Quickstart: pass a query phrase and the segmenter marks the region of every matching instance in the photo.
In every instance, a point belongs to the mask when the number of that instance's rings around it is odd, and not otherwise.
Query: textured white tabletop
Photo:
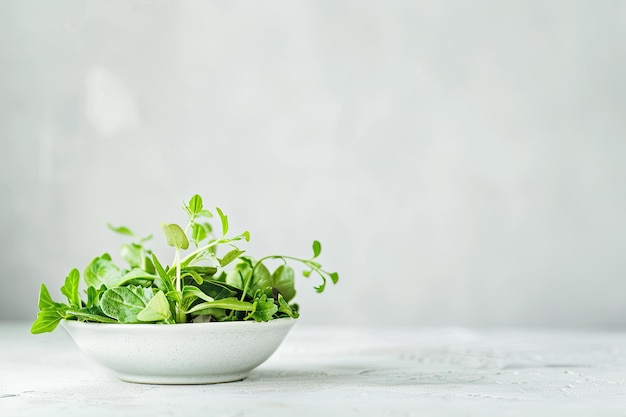
[[[420,328],[312,327],[298,323],[275,355],[257,369],[245,381],[215,385],[181,386],[144,385],[121,382],[85,357],[61,329],[52,334],[33,336],[28,333],[28,323],[0,323],[0,416],[135,416],[139,415],[162,416],[184,415],[209,417],[254,415],[259,417],[306,416],[626,416],[626,333],[608,332],[517,329],[473,330],[458,328]]]

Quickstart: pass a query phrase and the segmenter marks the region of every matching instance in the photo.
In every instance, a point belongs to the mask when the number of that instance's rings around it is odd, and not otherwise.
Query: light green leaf
[[[99,307],[90,307],[92,308],[73,309],[67,310],[67,314],[71,315],[83,320],[91,322],[108,323],[117,323],[117,321],[111,318],[106,316]]]
[[[123,287],[117,287],[106,290],[102,296],[100,303],[102,311],[108,316],[117,320],[122,323],[136,323],[140,321],[137,316],[147,305],[152,297],[152,292],[150,288],[145,288],[138,286],[127,286]]]
[[[108,228],[113,231],[120,234],[128,236],[135,237],[136,236],[134,232],[132,232],[129,228],[124,226],[116,227],[110,224],[107,224]]]
[[[166,272],[157,258],[155,254],[152,254],[152,261],[154,265],[156,271],[158,275],[158,279],[155,279],[154,284],[160,289],[167,293],[174,290],[174,285],[171,277]]]
[[[183,230],[179,225],[175,224],[169,224],[161,223],[161,227],[166,238],[168,245],[174,247],[187,250],[189,246],[189,242]]]
[[[217,211],[220,218],[221,223],[222,227],[222,236],[226,236],[227,233],[229,228],[228,218],[222,211],[219,207],[216,207],[216,211]]]
[[[203,202],[201,196],[197,194],[195,194],[190,200],[188,205],[190,212],[190,214],[194,216],[198,214],[203,208]]]
[[[61,288],[61,293],[67,297],[69,305],[73,308],[82,308],[82,303],[80,298],[79,289],[79,285],[80,275],[78,270],[75,268],[70,271],[70,272],[66,278],[64,284]]]
[[[338,282],[339,278],[339,276],[337,272],[332,272],[334,273],[330,273],[329,275],[334,285],[335,284]]]
[[[165,320],[171,316],[168,300],[163,292],[159,290],[150,300],[144,309],[140,311],[137,315],[137,319],[141,321],[148,322],[152,322]]]
[[[197,247],[200,242],[207,238],[212,231],[211,225],[209,223],[201,222],[197,222],[192,225],[192,239]]]
[[[84,280],[87,286],[94,286],[95,288],[99,288],[104,284],[108,289],[118,285],[122,278],[123,274],[119,267],[112,262],[110,255],[105,253],[101,256],[94,259],[86,268],[83,275]]]
[[[48,332],[52,332],[56,328],[60,321],[64,316],[64,311],[59,309],[49,308],[39,311],[38,315],[31,328],[31,334],[38,334]]]
[[[202,276],[197,272],[194,270],[187,270],[183,273],[181,270],[181,278],[184,278],[188,276],[192,278],[198,285],[202,284],[203,280]]]
[[[209,302],[202,303],[195,306],[191,309],[185,312],[189,314],[193,313],[209,308],[215,308],[232,310],[239,311],[251,311],[253,308],[252,303],[238,300],[237,298],[232,297],[230,298],[225,298]]]
[[[236,259],[243,253],[246,252],[235,248],[230,251],[224,255],[220,260],[219,258],[219,263],[221,267],[225,267],[226,266]]]
[[[191,305],[194,302],[198,299],[208,302],[214,301],[214,299],[203,292],[198,288],[194,286],[184,286],[182,292],[182,309],[187,310]]]
[[[123,285],[129,283],[130,281],[141,280],[154,281],[157,277],[156,275],[148,273],[140,268],[133,268],[133,269],[125,273],[120,280],[118,285]]]
[[[213,216],[213,215],[209,210],[203,209],[198,213],[198,217],[205,217],[212,218]]]
[[[49,309],[56,309],[60,307],[69,307],[64,304],[53,301],[45,284],[42,284],[40,288],[39,298],[38,302],[38,306],[40,310]]]
[[[319,241],[315,240],[314,241],[312,245],[314,255],[313,258],[315,258],[319,256],[321,252],[321,244]]]
[[[129,264],[131,268],[140,267],[142,266],[142,262],[143,252],[141,246],[136,244],[123,244],[121,247],[120,254],[123,259]]]

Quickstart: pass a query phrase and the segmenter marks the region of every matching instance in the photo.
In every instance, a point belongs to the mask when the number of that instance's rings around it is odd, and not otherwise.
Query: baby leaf
[[[272,275],[273,282],[272,286],[280,292],[287,302],[294,298],[296,294],[295,285],[295,274],[293,268],[286,265],[280,265],[274,272]]]
[[[191,277],[198,285],[202,284],[203,280],[202,276],[199,273],[192,269],[186,269],[183,273],[181,269],[181,278]]]
[[[267,297],[267,295],[263,294],[253,302],[253,309],[248,315],[245,319],[253,318],[258,322],[263,321],[267,321],[271,320],[274,314],[278,311],[278,307],[274,303],[273,299]]]
[[[70,271],[70,272],[66,278],[64,285],[61,288],[61,293],[67,297],[69,304],[72,308],[81,308],[82,304],[80,297],[79,290],[79,281],[80,275],[78,270],[75,268]]]
[[[338,282],[339,278],[339,276],[337,272],[332,272],[334,273],[330,273],[329,275],[334,285],[335,284]]]
[[[321,251],[321,244],[319,241],[315,240],[314,241],[312,245],[312,246],[314,254],[313,258],[317,258],[320,255]]]
[[[109,229],[117,233],[128,236],[135,237],[136,235],[128,228],[124,226],[116,227],[112,225],[109,223],[107,225]]]
[[[136,244],[125,244],[121,246],[120,254],[123,259],[132,267],[142,267],[142,262],[143,252],[141,246]]]
[[[216,308],[232,310],[239,311],[251,311],[253,307],[252,303],[239,300],[233,297],[228,298],[218,299],[214,301],[202,303],[195,306],[185,313],[193,313],[198,312],[204,309],[211,308]]]
[[[168,301],[163,291],[158,291],[150,300],[144,309],[138,313],[137,318],[138,320],[146,322],[153,322],[158,321],[165,320],[170,317],[170,310]]]
[[[229,264],[240,256],[240,255],[245,252],[236,248],[226,253],[220,260],[219,258],[219,263],[221,267],[224,267]]]
[[[54,309],[58,308],[63,307],[67,308],[67,306],[61,303],[58,303],[53,301],[45,284],[42,284],[40,288],[38,306],[40,310],[49,309]]]
[[[46,332],[52,332],[56,328],[58,324],[65,314],[65,310],[52,308],[45,308],[47,309],[40,310],[38,314],[36,319],[31,328],[31,334],[38,334]]]
[[[102,310],[106,315],[115,319],[122,323],[136,323],[140,320],[136,317],[147,305],[152,297],[152,293],[150,288],[145,288],[138,286],[125,286],[121,287],[110,288],[104,292],[100,303]]]
[[[183,230],[179,225],[175,224],[169,224],[161,223],[161,227],[166,238],[168,245],[174,247],[187,250],[189,246],[189,242],[186,235]]]
[[[100,288],[103,284],[108,288],[116,286],[122,278],[122,272],[119,267],[112,262],[109,254],[103,254],[103,255],[94,259],[86,268],[83,275],[83,278],[87,286],[93,286],[96,288]]]
[[[222,211],[219,207],[216,207],[216,211],[218,212],[222,226],[222,235],[225,237],[229,229],[228,218]]]
[[[200,213],[200,212],[203,208],[203,202],[201,196],[197,194],[193,195],[190,200],[188,206],[190,214],[194,216]]]
[[[214,301],[214,299],[203,292],[197,287],[193,286],[186,286],[184,287],[183,288],[183,299],[192,297],[195,298],[199,298],[205,301],[209,302]]]
[[[297,308],[292,308],[281,294],[279,294],[278,297],[278,312],[283,313],[290,317],[294,318],[298,318],[299,316],[299,312],[298,314]]]
[[[167,293],[174,290],[174,286],[171,278],[164,269],[154,253],[152,256],[152,260],[156,271],[159,277],[154,280],[154,284],[160,289]]]

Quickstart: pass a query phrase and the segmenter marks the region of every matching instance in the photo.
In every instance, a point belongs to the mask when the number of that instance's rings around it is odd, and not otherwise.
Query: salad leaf
[[[137,323],[142,321],[136,316],[145,309],[152,297],[152,289],[139,286],[126,286],[124,287],[117,287],[106,290],[102,296],[101,303],[102,311],[108,316],[115,319],[121,323]]]
[[[318,260],[323,246],[317,239],[312,242],[312,258],[301,258],[284,255],[271,255],[259,258],[244,256],[245,251],[237,245],[250,241],[250,234],[247,230],[233,236],[229,235],[230,225],[228,217],[219,207],[215,208],[220,221],[221,235],[216,236],[211,221],[213,214],[205,208],[203,198],[196,193],[183,207],[188,216],[188,223],[182,227],[175,223],[160,223],[167,244],[175,249],[171,265],[163,264],[145,244],[153,236],[139,237],[130,227],[106,225],[116,233],[131,240],[121,245],[120,256],[127,266],[119,266],[107,252],[95,258],[84,268],[82,275],[86,290],[86,302],[80,297],[80,271],[75,268],[69,272],[60,291],[67,299],[67,304],[54,301],[45,285],[41,285],[38,302],[39,312],[31,328],[32,334],[53,331],[62,319],[104,323],[177,323],[249,320],[265,321],[286,317],[299,318],[299,306],[292,302],[296,295],[294,263],[303,266],[302,275],[306,278],[318,278],[322,281],[314,288],[319,292],[324,291],[327,281],[337,284],[340,275],[324,270]]]

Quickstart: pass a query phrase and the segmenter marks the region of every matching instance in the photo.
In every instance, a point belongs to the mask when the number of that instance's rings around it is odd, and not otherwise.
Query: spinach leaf
[[[151,288],[144,288],[140,286],[126,286],[122,287],[116,287],[107,289],[102,296],[100,303],[102,311],[108,316],[117,320],[121,323],[137,323],[141,321],[137,317],[140,312],[145,309],[153,295]]]
[[[291,300],[295,297],[296,293],[295,286],[295,274],[294,269],[286,265],[280,265],[274,272],[272,275],[272,286],[277,289],[287,302]]]
[[[163,291],[159,290],[150,300],[144,309],[140,311],[137,315],[137,320],[145,322],[153,322],[158,321],[167,320],[171,317],[170,308],[168,301]]]

